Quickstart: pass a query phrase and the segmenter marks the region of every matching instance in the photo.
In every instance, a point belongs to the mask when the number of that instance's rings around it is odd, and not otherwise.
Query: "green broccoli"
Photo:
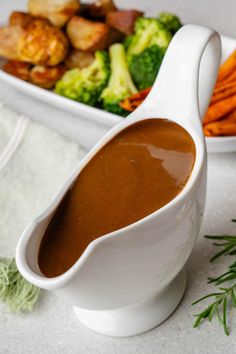
[[[133,39],[133,35],[127,35],[124,39],[123,43],[125,51],[127,51]]]
[[[95,54],[95,59],[91,65],[85,68],[81,69],[77,68],[67,71],[60,80],[56,84],[55,92],[58,94],[89,105],[94,106],[98,103],[102,91],[106,86],[109,78],[110,72],[109,63],[109,59],[108,54],[104,51],[96,51]]]
[[[152,86],[155,80],[164,56],[163,51],[156,45],[154,45],[149,48],[145,49],[141,54],[135,55],[132,56],[130,61],[129,68],[133,79],[139,90],[145,89],[146,88]]]
[[[173,36],[182,26],[182,25],[179,18],[175,15],[168,12],[162,12],[159,16],[158,18],[160,22],[164,25],[164,27],[168,29]]]
[[[144,51],[145,49],[150,47],[155,44],[157,45],[164,51],[166,50],[172,37],[171,34],[163,25],[158,19],[150,18],[139,17],[135,23],[134,34],[127,39],[125,44],[127,48],[127,53],[128,61],[130,61],[132,55],[137,55]]]
[[[137,92],[137,90],[133,82],[127,66],[125,50],[123,44],[117,43],[110,46],[109,51],[110,60],[111,66],[111,75],[109,80],[108,85],[103,91],[101,95],[101,99],[103,100],[103,108],[108,111],[119,115],[126,116],[128,113],[119,106],[119,102]]]

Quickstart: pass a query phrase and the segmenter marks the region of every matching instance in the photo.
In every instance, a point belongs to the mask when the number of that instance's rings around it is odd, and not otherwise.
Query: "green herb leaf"
[[[202,320],[207,319],[211,322],[215,314],[218,318],[221,324],[222,324],[226,335],[229,335],[229,329],[227,323],[228,307],[228,303],[230,300],[235,308],[236,306],[236,298],[235,293],[236,289],[236,285],[235,283],[232,287],[226,288],[220,288],[221,292],[209,294],[194,302],[192,305],[194,305],[208,298],[213,297],[215,298],[213,302],[206,307],[203,311],[195,315],[196,319],[194,323],[193,327],[197,328],[202,321]]]
[[[227,271],[220,275],[216,277],[212,278],[208,278],[208,283],[214,283],[215,285],[219,285],[227,282],[231,282],[231,286],[227,287],[220,287],[219,291],[210,293],[204,296],[192,303],[194,305],[207,299],[214,299],[211,303],[207,305],[205,309],[199,313],[195,315],[196,319],[193,325],[195,328],[199,326],[203,320],[207,319],[211,322],[214,316],[218,317],[219,321],[223,327],[226,335],[229,335],[229,328],[227,322],[228,314],[230,305],[236,310],[236,282],[232,284],[232,280],[236,280],[236,261],[229,266]],[[219,241],[212,244],[217,247],[223,248],[213,256],[210,260],[212,262],[222,256],[232,255],[230,256],[236,255],[236,236],[228,235],[206,235],[205,238],[216,241]],[[231,222],[236,222],[236,219],[232,219]]]
[[[224,330],[226,335],[229,335],[229,331],[227,325],[227,297],[225,297],[223,301],[223,322]]]
[[[233,255],[236,250],[236,236],[224,235],[205,235],[205,238],[213,240],[224,241],[226,242],[217,243],[213,243],[213,245],[219,247],[223,247],[223,249],[219,252],[214,255],[210,260],[212,262],[218,258],[223,255]]]

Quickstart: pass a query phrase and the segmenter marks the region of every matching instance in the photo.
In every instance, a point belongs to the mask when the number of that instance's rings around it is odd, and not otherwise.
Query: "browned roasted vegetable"
[[[106,46],[105,48],[109,48],[113,43],[115,43],[123,41],[124,37],[125,37],[124,34],[123,34],[119,31],[113,28],[109,28],[109,30]]]
[[[68,21],[80,8],[80,4],[79,0],[28,0],[28,8],[31,15],[48,19],[51,23],[57,26],[61,27],[65,25]]]
[[[58,64],[63,61],[67,53],[68,49],[68,43],[67,39],[63,33],[60,29],[52,25],[48,21],[38,19],[31,22],[24,31],[22,35],[18,44],[19,58],[20,60],[36,64],[43,65],[54,66]]]
[[[11,26],[0,28],[0,56],[4,57],[7,59],[17,60],[36,64],[52,66],[56,65],[63,61],[68,51],[68,42],[62,31],[58,28],[52,25],[48,21],[41,19],[36,19],[32,21],[24,28],[20,26]]]
[[[106,18],[106,22],[110,27],[115,29],[121,32],[126,35],[129,35],[133,33],[134,28],[134,24],[137,18],[143,15],[143,13],[139,11],[133,10],[121,10],[117,11],[112,11],[107,13]]]
[[[112,0],[98,0],[91,4],[87,3],[81,4],[80,13],[80,15],[89,19],[104,19],[106,15],[109,11],[113,11],[116,10],[116,6],[114,4]]]
[[[17,60],[19,59],[18,44],[21,37],[23,33],[23,29],[19,26],[11,26],[7,27],[4,27],[0,28],[0,56],[8,59]]]
[[[49,89],[54,87],[57,81],[62,77],[66,70],[67,69],[66,68],[63,64],[53,67],[39,66],[41,65],[34,66],[30,72],[30,76],[29,80],[38,86]]]
[[[66,70],[65,66],[61,64],[54,67],[50,67],[39,65],[33,66],[29,63],[18,61],[13,60],[9,60],[3,65],[3,70],[10,74],[23,80],[31,82],[38,86],[48,89],[54,87],[56,82],[62,77]]]
[[[3,70],[10,74],[19,78],[25,81],[29,81],[30,77],[31,64],[19,61],[11,60],[10,60],[6,62],[3,67]]]
[[[109,36],[109,27],[105,23],[99,22],[94,22],[83,18],[79,16],[73,16],[67,25],[67,33],[71,43],[74,48],[85,51],[93,52],[97,50],[100,50],[105,48],[107,44]]]
[[[80,68],[81,69],[90,65],[94,60],[94,55],[91,53],[73,49],[73,50],[70,51],[65,60],[65,65],[70,69],[76,68]]]
[[[27,13],[25,12],[15,11],[13,12],[12,12],[9,18],[9,25],[12,26],[17,26],[17,25],[23,28],[27,26],[34,18],[34,17]]]

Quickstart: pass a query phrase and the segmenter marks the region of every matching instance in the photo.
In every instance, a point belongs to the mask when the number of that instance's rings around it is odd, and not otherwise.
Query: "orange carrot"
[[[210,105],[206,114],[203,121],[203,125],[206,125],[210,123],[221,119],[227,114],[231,112],[236,109],[236,95],[234,95],[230,97],[217,102],[214,104]]]
[[[235,136],[236,134],[236,110],[235,110],[226,116],[222,120],[208,124],[204,127],[204,134],[209,137],[212,136]]]
[[[225,84],[228,83],[233,82],[231,81],[236,81],[236,71],[235,69],[232,73],[223,80],[219,81],[218,79],[216,83],[216,88],[220,87],[220,86]]]
[[[227,98],[231,96],[236,94],[236,83],[235,85],[225,90],[223,90],[219,92],[213,94],[212,98],[210,103],[211,105],[217,102]]]
[[[124,109],[130,112],[131,112],[141,104],[147,96],[151,89],[152,88],[147,88],[131,96],[124,100],[125,101],[120,102],[120,106]]]
[[[234,51],[221,67],[219,71],[218,77],[218,81],[224,80],[225,79],[236,70],[236,50],[234,50]]]
[[[227,89],[229,89],[235,86],[236,84],[236,79],[235,81],[229,82],[216,86],[214,90],[213,95],[217,95],[216,94]]]

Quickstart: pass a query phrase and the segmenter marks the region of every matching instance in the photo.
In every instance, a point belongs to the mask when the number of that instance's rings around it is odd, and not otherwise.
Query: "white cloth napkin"
[[[65,179],[85,153],[77,144],[70,142],[55,132],[50,130],[39,124],[31,121],[28,118],[18,115],[0,103],[0,231],[0,256],[7,257],[14,256],[16,243],[20,235],[29,222],[39,214],[46,207]]]
[[[15,248],[19,237],[30,221],[43,211],[68,175],[85,153],[77,144],[70,142],[55,132],[46,128],[39,124],[31,121],[27,118],[23,116],[19,116],[1,103],[0,104],[0,299],[4,300],[12,309],[17,311],[24,310],[31,310],[38,297],[38,290],[33,286],[25,281],[18,272],[14,260]]]

